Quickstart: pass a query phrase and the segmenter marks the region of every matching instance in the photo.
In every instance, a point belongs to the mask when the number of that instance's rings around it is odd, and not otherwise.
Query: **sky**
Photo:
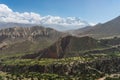
[[[24,12],[33,12],[38,13],[44,16],[48,15],[64,17],[80,17],[80,18],[89,22],[97,23],[100,22],[105,22],[120,15],[120,0],[11,0],[13,1],[9,0],[0,0],[1,5],[2,4],[5,4],[10,7],[13,11]]]
[[[1,20],[6,21],[14,21],[19,20],[17,21],[24,22],[41,23],[45,22],[43,23],[57,24],[55,23],[64,24],[73,24],[84,25],[89,24],[93,25],[99,23],[103,23],[108,21],[120,15],[120,0],[0,0],[0,8],[1,6],[0,15],[1,15],[0,17],[2,17]],[[19,17],[16,19],[14,18]],[[22,18],[25,17],[24,19]],[[29,19],[27,18],[30,17]],[[6,7],[8,8],[5,8]],[[9,9],[11,10],[8,10]]]

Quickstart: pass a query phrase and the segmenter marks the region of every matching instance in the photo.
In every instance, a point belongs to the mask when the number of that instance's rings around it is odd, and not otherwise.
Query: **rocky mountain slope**
[[[45,28],[41,26],[35,26],[31,27],[16,27],[1,29],[0,32],[0,53],[19,53],[28,52],[32,50],[34,50],[34,51],[39,48],[40,49],[42,49],[55,42],[62,34],[62,33],[53,29],[49,28]]]
[[[52,45],[49,47],[39,51],[34,54],[26,55],[22,57],[25,58],[59,58],[68,57],[77,56],[81,55],[78,53],[86,50],[91,50],[93,49],[105,47],[105,45],[100,43],[100,42],[92,38],[87,36],[83,37],[67,36],[61,38]]]

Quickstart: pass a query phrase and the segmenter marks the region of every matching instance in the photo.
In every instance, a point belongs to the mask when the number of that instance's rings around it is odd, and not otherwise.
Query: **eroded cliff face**
[[[34,40],[32,39],[36,40],[34,39],[40,39],[45,37],[48,38],[52,38],[50,39],[54,38],[54,39],[59,37],[61,33],[53,29],[47,28],[45,28],[41,26],[36,26],[32,27],[17,27],[2,29],[0,31],[0,41],[2,41],[6,39],[12,39],[10,40],[14,39],[13,40],[17,39],[21,39]]]
[[[0,54],[10,54],[23,53],[21,54],[25,53],[29,53],[37,51],[40,49],[46,48],[47,47],[54,43],[56,41],[57,41],[58,38],[63,35],[63,33],[50,28],[46,28],[41,26],[34,26],[32,27],[15,27],[3,29],[0,30]]]

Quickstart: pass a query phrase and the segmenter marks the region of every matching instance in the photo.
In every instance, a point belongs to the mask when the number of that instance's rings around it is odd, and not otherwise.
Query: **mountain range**
[[[102,42],[101,43],[101,39],[106,38],[113,37],[119,37],[120,33],[119,31],[120,29],[120,17],[118,17],[114,19],[103,24],[98,24],[94,26],[89,26],[81,29],[70,31],[68,31],[68,34],[72,34],[74,36],[68,36],[70,35],[61,38],[52,45],[48,47],[33,54],[29,55],[25,55],[24,58],[52,58],[57,58],[70,57],[74,56],[72,57],[78,56],[82,53],[84,53],[81,51],[86,51],[87,49],[87,51],[100,48],[101,50],[102,48],[104,53],[104,51],[111,51],[111,49],[113,50],[110,45],[108,46],[107,46],[107,42],[105,43],[106,42]],[[120,43],[119,42],[119,39],[116,41],[115,42],[112,39],[109,40],[114,42],[115,43],[116,42]],[[99,40],[95,40],[98,39],[99,37],[100,41]],[[102,52],[102,51],[98,51],[98,52]],[[97,39],[93,39],[95,38],[96,38]],[[92,36],[93,38],[91,38]],[[118,45],[117,43],[116,45]],[[117,50],[116,48],[115,50]],[[107,50],[106,49],[107,47]]]
[[[118,36],[119,38],[120,32],[120,16],[117,17],[107,22],[102,24],[103,23],[100,23],[94,26],[91,26],[76,30],[74,30],[71,32],[75,35],[82,36],[86,35],[89,36],[96,38],[102,38],[111,37]]]
[[[48,58],[46,57],[53,58],[59,58],[72,56],[76,56],[80,55],[78,52],[94,49],[107,47],[106,46],[106,43],[104,46],[103,43],[99,42],[98,38],[101,39],[109,37],[119,37],[120,33],[120,17],[117,17],[117,18],[102,24],[98,24],[94,26],[88,26],[80,29],[63,32],[61,32],[51,28],[47,28],[42,26],[37,26],[25,24],[17,24],[9,23],[7,24],[3,23],[5,24],[0,26],[8,25],[6,26],[10,26],[10,28],[2,28],[0,31],[0,54],[28,54],[37,55],[36,57],[42,58],[43,57]],[[16,27],[11,27],[14,25],[16,25]]]

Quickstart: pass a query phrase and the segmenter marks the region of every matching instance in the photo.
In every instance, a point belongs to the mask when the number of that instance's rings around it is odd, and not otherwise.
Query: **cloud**
[[[0,4],[0,12],[5,13],[11,12],[13,11],[9,8],[7,8],[9,7],[4,4]]]
[[[97,23],[89,23],[91,26],[95,26]]]
[[[58,16],[53,16],[49,15],[45,16],[40,16],[42,15],[32,12],[27,12],[19,13],[21,12],[16,12],[11,9],[6,5],[4,4],[0,4],[0,22],[10,22],[19,23],[23,23],[38,24],[44,24],[42,25],[47,24],[47,25],[50,24],[54,25],[52,24],[58,25],[56,24],[61,25],[67,26],[69,25],[86,26],[90,24],[84,21],[81,21],[80,18],[72,17],[63,18]]]

